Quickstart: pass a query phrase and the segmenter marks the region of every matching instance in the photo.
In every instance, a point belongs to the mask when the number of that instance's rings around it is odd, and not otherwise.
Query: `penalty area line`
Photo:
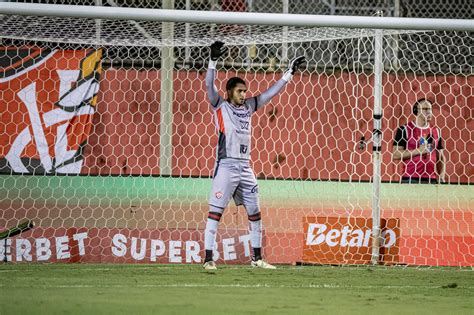
[[[82,284],[73,285],[75,284],[41,285],[36,285],[32,284],[28,285],[4,285],[0,284],[0,287],[17,288],[33,288],[48,289],[63,288],[68,289],[95,288],[99,289],[116,288],[267,288],[302,289],[361,289],[365,290],[372,289],[440,289],[443,287],[434,285],[428,286],[398,285],[382,285],[378,286],[370,285],[351,285],[329,284],[318,284],[296,285],[278,285],[262,283],[258,284],[212,284],[190,283],[181,283],[179,284],[154,284],[132,285],[119,284],[113,285],[102,284],[94,285],[88,284],[80,285]],[[461,286],[458,288],[470,289],[474,289],[474,286]]]

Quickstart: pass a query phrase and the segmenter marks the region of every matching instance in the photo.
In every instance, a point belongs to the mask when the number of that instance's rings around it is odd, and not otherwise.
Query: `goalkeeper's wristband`
[[[293,75],[291,72],[291,69],[290,69],[286,71],[283,76],[282,79],[286,81],[287,82],[288,82],[292,79]]]
[[[216,69],[217,61],[216,59],[215,61],[211,59],[209,61],[208,68],[210,69],[214,69],[214,70]]]

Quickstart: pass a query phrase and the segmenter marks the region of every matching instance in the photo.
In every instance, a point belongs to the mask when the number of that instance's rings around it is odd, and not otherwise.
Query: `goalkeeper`
[[[217,159],[214,172],[209,202],[209,212],[204,236],[205,250],[205,259],[203,267],[208,270],[216,270],[216,265],[213,259],[213,249],[220,219],[232,197],[236,205],[243,205],[248,215],[249,224],[250,242],[253,252],[251,266],[266,269],[274,269],[276,268],[262,259],[262,228],[261,213],[259,208],[258,187],[255,175],[249,164],[250,157],[252,125],[251,115],[266,104],[285,87],[286,83],[290,81],[300,65],[305,61],[303,56],[297,57],[290,62],[288,70],[284,73],[283,77],[266,91],[257,96],[247,97],[247,89],[245,81],[238,77],[230,78],[226,84],[227,99],[220,96],[214,83],[216,64],[219,57],[226,53],[227,49],[222,42],[216,41],[211,46],[211,55],[205,81],[209,100],[215,117],[216,128],[218,133]]]

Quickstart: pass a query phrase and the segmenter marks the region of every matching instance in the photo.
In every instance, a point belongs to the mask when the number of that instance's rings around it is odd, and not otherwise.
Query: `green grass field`
[[[472,269],[446,268],[362,267],[281,266],[276,270],[253,269],[249,266],[221,266],[217,272],[206,272],[198,265],[92,265],[34,264],[16,265],[2,264],[0,268],[0,314],[376,314],[474,314],[474,273]]]

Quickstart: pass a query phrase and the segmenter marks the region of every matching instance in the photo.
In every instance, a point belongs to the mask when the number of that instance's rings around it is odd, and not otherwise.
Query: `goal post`
[[[431,30],[472,31],[474,24],[473,20],[459,19],[400,18],[344,16],[311,15],[297,14],[257,13],[241,12],[220,12],[185,10],[151,9],[108,7],[99,7],[79,6],[40,4],[31,4],[1,3],[0,6],[2,14],[37,16],[52,16],[97,19],[150,21],[169,22],[205,23],[244,25],[262,25],[308,27],[320,27],[388,29],[419,30]]]
[[[472,102],[473,67],[466,56],[472,55],[473,20],[420,19],[194,11],[8,3],[0,3],[2,75],[0,79],[2,98],[0,169],[0,230],[34,219],[34,228],[6,241],[0,250],[0,258],[9,261],[200,263],[203,249],[202,239],[217,141],[204,83],[211,42],[219,38],[231,49],[218,64],[216,84],[222,96],[226,80],[235,75],[244,79],[252,96],[264,91],[281,77],[293,55],[304,54],[308,64],[273,100],[254,116],[252,164],[259,182],[264,229],[265,256],[272,263],[455,265],[473,266],[472,200],[474,175],[472,168]],[[393,136],[398,126],[413,120],[413,104],[424,97],[433,104],[433,122],[439,129],[444,145],[447,183],[434,185],[401,184],[402,162],[392,161]],[[221,263],[246,263],[250,256],[245,211],[232,204],[224,213],[219,232],[217,252]]]
[[[381,31],[377,29],[374,39],[374,86],[373,90],[374,97],[373,120],[373,144],[372,148],[373,152],[373,173],[372,177],[373,185],[372,208],[372,235],[373,239],[372,244],[372,254],[371,263],[375,265],[379,263],[379,255],[381,242],[380,238],[381,234],[380,215],[380,196],[381,172],[382,131],[382,87],[383,59],[382,55],[383,51],[382,43],[383,39],[383,35]]]

